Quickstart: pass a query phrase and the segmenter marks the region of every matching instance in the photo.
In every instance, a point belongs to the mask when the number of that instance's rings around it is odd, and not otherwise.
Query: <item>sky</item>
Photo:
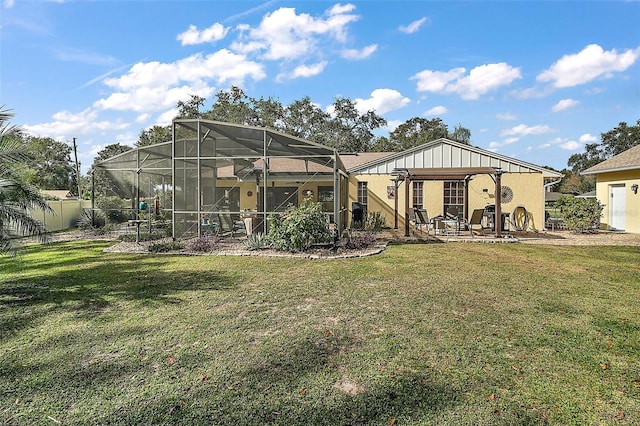
[[[600,142],[600,136],[623,122],[633,126],[640,117],[640,1],[354,1],[350,2],[273,0],[269,1],[0,0],[0,104],[14,112],[13,122],[29,134],[54,138],[71,144],[75,137],[84,174],[98,151],[115,142],[133,146],[143,128],[171,123],[177,102],[195,94],[206,98],[206,110],[214,103],[216,93],[237,85],[251,98],[277,98],[284,106],[306,97],[326,111],[337,97],[353,99],[362,113],[373,109],[389,123],[375,135],[384,136],[410,118],[442,119],[452,131],[457,124],[470,130],[472,145],[535,164],[562,170],[571,154],[583,152],[585,144]]]

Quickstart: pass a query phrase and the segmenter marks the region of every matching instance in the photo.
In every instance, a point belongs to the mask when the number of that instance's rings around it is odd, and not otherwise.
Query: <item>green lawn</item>
[[[571,247],[506,244],[415,244],[389,247],[382,255],[356,259],[314,261],[282,258],[106,254],[101,251],[110,243],[85,241],[28,247],[18,258],[0,257],[0,422],[13,425],[104,424],[354,425],[463,424],[640,424],[640,249],[627,247]]]

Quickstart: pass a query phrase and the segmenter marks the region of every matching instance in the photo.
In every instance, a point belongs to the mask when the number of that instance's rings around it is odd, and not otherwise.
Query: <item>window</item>
[[[357,192],[358,202],[364,206],[368,205],[368,199],[367,182],[358,182],[358,188]]]
[[[318,194],[317,198],[318,202],[322,203],[323,210],[327,212],[333,212],[334,204],[334,186],[318,186]]]
[[[412,197],[413,204],[412,204],[414,208],[421,209],[423,208],[423,182],[413,182],[413,199]]]
[[[459,217],[463,215],[464,210],[465,190],[463,181],[444,181],[444,213]]]

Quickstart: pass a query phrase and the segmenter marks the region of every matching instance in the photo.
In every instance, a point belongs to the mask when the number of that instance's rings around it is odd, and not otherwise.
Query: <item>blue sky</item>
[[[586,143],[600,142],[600,135],[623,121],[633,125],[640,116],[640,1],[522,1],[360,1],[346,2],[316,1],[86,1],[0,0],[0,104],[14,111],[14,121],[29,133],[69,141],[76,136],[83,172],[92,163],[95,153],[115,142],[133,145],[142,129],[170,122],[176,102],[194,93],[207,98],[207,109],[218,92],[237,84],[251,97],[274,97],[285,105],[307,96],[324,110],[338,97],[352,98],[363,112],[372,109],[389,121],[383,135],[411,117],[440,118],[452,129],[457,123],[471,130],[471,144],[536,164],[564,169],[571,154],[582,151]]]

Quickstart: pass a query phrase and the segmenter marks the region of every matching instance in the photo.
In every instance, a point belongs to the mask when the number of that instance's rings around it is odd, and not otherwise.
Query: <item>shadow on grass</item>
[[[360,342],[352,336],[325,336],[319,331],[315,334],[308,332],[295,335],[284,335],[260,344],[253,365],[248,365],[249,360],[245,359],[243,366],[222,373],[222,379],[201,381],[182,387],[183,391],[172,395],[165,394],[144,400],[136,400],[127,406],[96,420],[100,423],[117,424],[202,424],[257,425],[272,424],[295,425],[301,424],[326,425],[388,424],[392,418],[417,419],[434,414],[448,407],[456,406],[459,402],[459,395],[445,384],[423,372],[381,374],[367,378],[367,368],[347,366],[350,351],[360,351]],[[353,381],[362,384],[347,392],[338,385],[349,374],[359,374],[363,377],[353,377]],[[201,363],[196,359],[187,360],[184,356],[179,362],[195,366]]]
[[[200,290],[224,290],[234,288],[237,284],[236,278],[227,273],[205,268],[195,271],[182,267],[172,270],[162,256],[130,255],[103,255],[102,250],[105,243],[88,243],[82,247],[78,243],[58,244],[40,249],[38,257],[33,259],[17,259],[21,272],[3,282],[0,288],[0,307],[13,309],[14,315],[0,315],[0,338],[14,333],[27,326],[36,318],[55,310],[74,311],[75,315],[90,317],[108,308],[111,304],[126,300],[140,301],[144,303],[176,303],[175,295],[183,291]]]

